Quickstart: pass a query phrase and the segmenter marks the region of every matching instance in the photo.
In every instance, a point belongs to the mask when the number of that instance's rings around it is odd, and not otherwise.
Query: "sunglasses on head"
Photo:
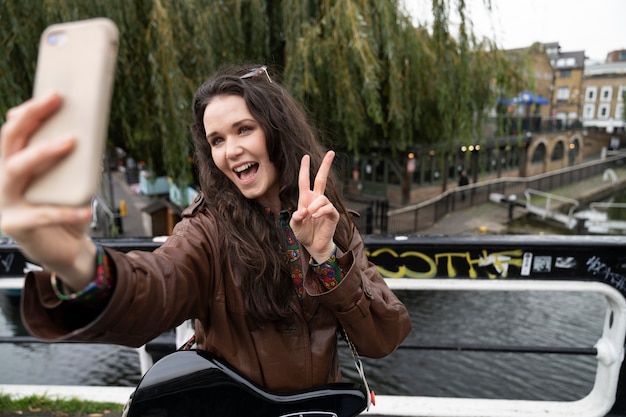
[[[265,65],[258,68],[254,69],[247,73],[241,76],[240,75],[240,79],[245,79],[258,77],[264,73],[270,83],[272,83],[272,79],[271,79],[267,70],[267,68]]]

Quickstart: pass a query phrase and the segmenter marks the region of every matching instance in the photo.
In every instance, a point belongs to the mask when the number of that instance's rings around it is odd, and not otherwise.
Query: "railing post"
[[[373,232],[373,211],[371,203],[366,209],[366,228],[365,233],[368,234],[372,234]]]
[[[386,234],[388,229],[388,218],[387,214],[389,206],[389,201],[385,199],[382,203],[381,216],[381,233]]]

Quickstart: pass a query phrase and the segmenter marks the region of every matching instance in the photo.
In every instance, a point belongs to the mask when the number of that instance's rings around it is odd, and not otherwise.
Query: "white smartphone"
[[[25,194],[27,200],[33,204],[86,205],[97,192],[102,170],[102,158],[106,144],[117,54],[119,33],[117,27],[111,20],[104,18],[86,20],[57,24],[47,27],[41,35],[33,93],[34,98],[55,91],[63,97],[63,103],[59,111],[49,118],[31,138],[30,143],[37,143],[64,137],[75,137],[77,144],[73,152],[30,185]]]

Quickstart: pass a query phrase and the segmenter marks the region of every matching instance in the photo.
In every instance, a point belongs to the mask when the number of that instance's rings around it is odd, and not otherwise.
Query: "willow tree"
[[[436,70],[432,76],[438,89],[434,98],[437,123],[427,131],[436,134],[440,144],[443,173],[442,189],[446,189],[447,185],[449,157],[456,154],[460,143],[479,143],[484,139],[483,124],[488,112],[496,107],[497,99],[501,94],[520,88],[527,78],[528,68],[510,60],[510,56],[497,48],[494,40],[476,38],[471,21],[466,17],[467,7],[465,0],[432,0],[434,18],[432,27],[431,48],[437,58],[435,65]],[[491,11],[491,0],[484,0],[484,7]],[[459,20],[456,25],[451,25],[451,15]],[[457,27],[456,33],[452,32],[452,27]],[[474,177],[478,173],[474,168]]]
[[[494,82],[506,81],[508,77],[497,74],[506,66],[484,64],[500,60],[501,56],[475,42],[465,22],[465,3],[461,0],[433,0],[433,27],[415,26],[396,0],[312,0],[306,1],[276,0],[90,0],[5,0],[0,3],[0,38],[4,52],[0,60],[1,113],[30,96],[39,35],[48,24],[105,15],[115,21],[120,29],[119,59],[111,114],[110,147],[119,146],[160,174],[166,173],[181,183],[190,182],[192,153],[188,130],[191,98],[195,87],[219,66],[226,63],[255,62],[269,64],[283,82],[307,107],[333,147],[357,156],[375,147],[397,154],[415,146],[476,135],[482,113],[495,102]],[[450,5],[464,22],[458,37],[450,33]]]

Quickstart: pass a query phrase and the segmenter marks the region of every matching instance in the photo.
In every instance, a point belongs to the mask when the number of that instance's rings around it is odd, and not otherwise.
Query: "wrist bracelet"
[[[77,292],[73,292],[69,294],[65,293],[62,283],[58,281],[56,272],[52,271],[50,277],[52,288],[57,297],[62,300],[74,300],[85,295],[96,288],[105,288],[109,283],[108,264],[107,259],[104,255],[104,251],[100,245],[96,245],[96,274],[95,279],[90,282],[85,288]]]

